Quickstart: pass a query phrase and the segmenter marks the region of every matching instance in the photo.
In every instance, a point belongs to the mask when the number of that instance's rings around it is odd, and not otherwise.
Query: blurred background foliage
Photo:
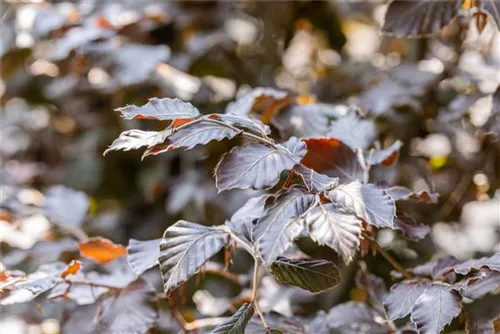
[[[378,182],[403,185],[415,191],[426,190],[441,194],[437,205],[408,202],[400,206],[416,220],[431,227],[433,233],[417,244],[391,231],[381,230],[377,239],[407,266],[419,264],[440,253],[463,259],[500,251],[500,143],[500,93],[500,35],[493,21],[488,21],[482,32],[464,16],[458,17],[434,37],[412,40],[379,33],[387,5],[384,1],[234,1],[124,2],[87,0],[78,2],[42,1],[33,4],[14,1],[2,2],[0,94],[2,126],[1,164],[2,198],[1,224],[3,265],[28,271],[49,260],[67,258],[77,247],[60,231],[50,229],[46,216],[32,209],[47,200],[49,187],[60,184],[89,194],[89,215],[82,219],[86,233],[106,237],[125,245],[130,238],[149,239],[161,237],[165,228],[182,218],[208,225],[224,223],[255,192],[239,190],[217,193],[212,177],[213,166],[232,143],[224,141],[186,152],[173,152],[141,160],[140,152],[115,152],[103,158],[102,153],[123,129],[159,130],[166,126],[162,122],[143,120],[124,121],[114,109],[130,104],[143,105],[150,97],[176,97],[194,104],[203,113],[223,112],[227,104],[252,87],[267,86],[297,93],[303,103],[319,102],[345,112],[344,105],[356,104],[367,117],[375,120],[380,134],[380,147],[399,138],[404,144],[398,163],[389,169],[373,170]],[[287,315],[311,313],[319,308],[327,308],[342,300],[366,298],[360,290],[351,286],[355,268],[345,268],[343,287],[325,295],[306,295],[295,288],[280,287],[268,276],[263,282],[263,308]],[[54,323],[43,319],[65,317],[55,303],[44,305],[44,315],[31,304],[9,308],[9,315],[23,314],[22,326],[43,323],[38,332],[50,333]],[[214,315],[213,293],[228,299],[233,292],[220,288],[221,281],[207,278],[193,299],[202,315]],[[334,252],[301,239],[301,249],[311,255],[336,260]],[[290,110],[283,110],[290,124],[272,123],[275,129],[296,131],[307,116],[293,117]],[[389,265],[379,256],[368,261],[370,270],[388,280]],[[233,270],[245,273],[250,262],[244,255],[233,257]],[[157,328],[167,332],[176,326],[167,319]],[[67,201],[68,210],[77,210],[78,203]]]

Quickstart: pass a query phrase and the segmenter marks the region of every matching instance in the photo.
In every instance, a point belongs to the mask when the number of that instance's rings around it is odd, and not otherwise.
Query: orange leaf
[[[69,275],[74,275],[78,273],[82,266],[81,261],[76,260],[72,260],[64,270],[61,274],[61,277],[64,278]]]
[[[114,244],[111,240],[100,237],[91,238],[85,241],[79,243],[80,254],[84,257],[95,261],[102,264],[109,262],[127,253],[126,248],[118,244]]]
[[[327,170],[331,168],[333,163],[336,159],[337,152],[341,149],[342,144],[339,140],[331,138],[313,138],[309,139],[305,139],[304,141],[307,145],[308,151],[302,162],[305,166],[313,169],[319,172]]]

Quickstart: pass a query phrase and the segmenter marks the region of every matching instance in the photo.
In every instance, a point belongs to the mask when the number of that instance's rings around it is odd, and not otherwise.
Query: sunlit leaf
[[[320,203],[306,215],[305,219],[309,229],[311,238],[319,244],[328,246],[341,255],[346,262],[351,261],[360,243],[359,238],[361,231],[361,222],[358,218],[342,209],[336,208],[333,204],[329,203],[324,205]]]
[[[271,133],[269,126],[261,122],[260,120],[251,118],[246,116],[241,116],[230,114],[213,114],[208,116],[211,119],[215,119],[223,121],[223,122],[234,126],[243,128],[260,135],[265,136]]]
[[[439,197],[439,193],[431,193],[424,190],[416,192],[411,191],[411,190],[401,186],[392,186],[384,189],[395,201],[402,200],[413,200],[418,202],[431,203],[437,203]]]
[[[290,246],[295,238],[303,231],[304,227],[303,220],[299,217],[304,214],[314,201],[315,196],[311,194],[305,193],[300,189],[294,187],[279,194],[272,203],[266,206],[264,214],[256,223],[253,230],[253,240],[255,240],[260,254],[268,266]]]
[[[152,289],[144,280],[138,280],[116,294],[104,299],[101,305],[102,309],[101,313],[98,319],[98,323],[102,332],[113,334],[121,334],[125,333],[144,334],[148,333],[155,323],[158,316],[158,307],[154,289]]]
[[[364,157],[365,161],[368,165],[377,165],[382,164],[383,166],[390,167],[394,165],[397,161],[399,156],[399,151],[403,144],[400,140],[396,140],[392,145],[384,149],[380,150],[375,150],[373,149],[369,151],[364,153]]]
[[[464,275],[468,274],[472,270],[478,270],[481,268],[487,268],[491,270],[500,272],[500,253],[497,253],[489,257],[485,257],[478,259],[473,259],[454,265],[450,268],[458,274]]]
[[[339,284],[341,280],[340,272],[334,262],[323,260],[293,260],[282,257],[278,257],[272,264],[271,269],[272,272],[279,282],[300,287],[311,292],[321,292],[332,288]]]
[[[358,182],[351,182],[353,183],[339,185],[339,186],[328,192],[328,196],[335,205],[340,206],[351,212],[368,223],[378,227],[385,227],[394,228],[393,220],[395,215],[395,207],[394,200],[383,190],[371,184],[362,184]]]
[[[251,198],[239,209],[234,213],[230,220],[226,223],[233,232],[236,233],[239,238],[243,240],[252,248],[252,234],[253,224],[257,219],[261,217],[264,210],[265,205],[268,195],[264,195],[266,194]]]
[[[366,304],[351,301],[336,306],[330,309],[326,317],[326,320],[331,330],[335,333],[341,333],[343,334],[352,333],[377,334],[390,333],[390,328],[381,318],[380,314]]]
[[[388,319],[394,319],[403,318],[411,312],[417,300],[429,285],[429,283],[424,281],[406,281],[393,285],[384,302],[387,311]]]
[[[437,32],[450,23],[452,19],[456,16],[463,0],[439,1],[427,0],[421,1],[395,0],[390,3],[386,13],[384,25],[382,29],[384,32],[394,34],[398,36],[418,37],[431,35]]]
[[[290,95],[286,92],[282,91],[271,88],[258,87],[250,90],[242,96],[235,101],[230,103],[227,107],[225,113],[228,114],[232,114],[242,116],[246,116],[251,112],[254,105],[264,100],[269,99],[272,101],[278,101],[286,99]]]
[[[163,238],[160,244],[160,255],[158,259],[163,279],[165,293],[169,293],[192,276],[214,255],[229,244],[229,234],[222,229],[217,227],[209,227],[181,220],[165,230]]]
[[[446,325],[450,323],[461,312],[461,298],[457,291],[453,290],[449,284],[437,282],[432,282],[418,298],[415,302],[411,312],[411,321],[417,325],[419,333],[428,334],[440,333]]]
[[[118,244],[114,244],[111,240],[100,237],[96,237],[83,241],[79,242],[80,254],[84,257],[91,259],[99,263],[106,263],[111,261],[126,254],[127,253],[126,248]]]
[[[415,221],[410,217],[406,215],[400,215],[394,219],[394,229],[401,231],[406,238],[410,240],[420,240],[426,237],[431,231],[430,227],[421,223]]]
[[[247,324],[250,320],[254,313],[254,308],[252,303],[245,303],[239,308],[237,312],[232,315],[228,320],[228,321],[214,329],[211,333],[214,334],[245,334],[245,328]]]
[[[122,132],[117,139],[116,138],[107,150],[103,154],[105,155],[111,151],[122,150],[127,151],[141,148],[142,147],[151,147],[155,145],[163,143],[167,137],[172,131],[172,129],[168,128],[162,131],[155,131],[129,130]]]
[[[240,134],[242,132],[226,126],[222,123],[218,123],[205,119],[199,119],[181,126],[172,131],[162,143],[153,146],[146,150],[143,156],[155,155],[180,148],[187,150],[191,149],[197,145],[204,145],[213,140],[219,141],[225,139],[230,139]]]
[[[318,173],[313,170],[302,165],[299,165],[294,168],[294,172],[296,172],[302,179],[305,185],[309,191],[315,192],[319,192],[330,189],[336,187],[339,183],[339,178],[335,177],[330,177],[324,174]]]
[[[190,103],[181,101],[180,99],[174,98],[176,99],[164,98],[160,99],[156,98],[151,98],[145,105],[141,106],[130,105],[116,109],[116,110],[120,112],[123,118],[128,119],[149,119],[164,120],[187,119],[196,117],[200,115],[199,111]]]
[[[267,189],[273,187],[279,180],[281,173],[285,170],[291,169],[294,165],[298,164],[306,152],[305,144],[293,136],[291,139],[281,145],[279,144],[272,146],[259,143],[253,143],[240,147],[236,147],[223,157],[215,169],[216,181],[217,188],[221,191],[236,188],[240,188]]]
[[[333,122],[330,127],[328,134],[328,137],[334,138],[349,146],[351,149],[355,150],[359,148],[366,149],[372,144],[377,135],[377,129],[375,123],[370,120],[362,119],[354,109],[349,109],[346,115]]]
[[[63,278],[65,278],[69,275],[74,275],[78,273],[82,266],[81,262],[77,260],[72,260],[64,270],[61,274],[62,279]]]
[[[127,249],[128,254],[127,256],[127,260],[131,268],[136,275],[140,275],[147,270],[157,265],[158,265],[158,258],[160,253],[159,246],[162,238],[156,239],[143,241],[132,239],[130,239]]]

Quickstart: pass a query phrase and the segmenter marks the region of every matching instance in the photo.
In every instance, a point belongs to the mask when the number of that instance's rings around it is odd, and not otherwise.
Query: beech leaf
[[[244,334],[246,325],[247,325],[254,313],[254,307],[252,303],[245,303],[238,309],[236,313],[233,314],[226,322],[214,329],[211,333],[214,334]]]
[[[340,208],[336,208],[332,203],[324,204],[319,203],[315,208],[308,212],[305,217],[310,233],[311,238],[320,245],[325,245],[331,248],[341,255],[345,262],[350,262],[352,259],[360,242],[359,238],[361,231],[361,220]]]
[[[219,191],[228,190],[234,188],[238,188],[269,189],[278,183],[281,173],[285,170],[292,169],[294,165],[298,164],[306,152],[305,144],[293,136],[286,142],[281,145],[279,144],[273,146],[260,143],[253,143],[243,146],[234,148],[222,158],[215,170],[216,181],[216,185]]]
[[[130,239],[127,249],[127,260],[133,272],[138,276],[145,272],[147,270],[157,265],[158,265],[158,258],[160,253],[159,246],[162,239],[160,238],[156,239],[143,241],[132,239]]]
[[[325,190],[329,190],[335,187],[339,184],[339,178],[335,177],[330,177],[327,175],[315,172],[315,171],[302,165],[299,165],[294,168],[294,170],[302,179],[305,185],[309,191],[314,192],[320,192]]]
[[[164,283],[164,289],[167,294],[194,275],[209,259],[223,248],[229,246],[229,233],[218,227],[209,227],[182,220],[180,220],[166,230],[160,245],[160,254],[158,259]]]
[[[122,132],[117,139],[116,138],[107,150],[102,154],[105,155],[111,151],[121,150],[126,151],[137,149],[144,147],[151,147],[164,142],[168,135],[170,135],[172,130],[170,127],[162,131],[144,131],[135,129]]]
[[[340,272],[335,263],[325,260],[293,260],[282,257],[279,257],[272,263],[271,270],[274,275],[280,283],[284,283],[302,288],[311,292],[321,292],[332,288],[339,284],[341,280]]]
[[[362,184],[359,182],[351,182],[353,183],[339,185],[339,186],[328,192],[328,196],[335,205],[340,206],[351,212],[368,223],[381,228],[385,227],[390,228],[394,228],[395,204],[393,199],[382,189],[378,188],[372,184]]]
[[[349,109],[346,115],[333,122],[330,127],[328,134],[329,137],[337,139],[347,145],[352,149],[355,150],[359,148],[366,149],[370,146],[376,137],[377,133],[377,129],[375,123],[370,120],[362,119],[354,109]]]
[[[91,259],[98,263],[104,264],[109,262],[127,253],[126,248],[119,244],[115,244],[110,240],[105,238],[99,237],[95,237],[87,240],[79,242],[79,246],[80,254],[84,257]]]
[[[393,285],[389,293],[385,298],[383,302],[389,319],[396,319],[403,318],[409,314],[414,306],[416,301],[425,290],[429,284],[428,282],[417,280],[413,281],[406,281]]]
[[[314,195],[305,193],[299,188],[294,187],[284,191],[277,196],[273,203],[267,206],[264,214],[257,222],[253,230],[253,240],[257,241],[257,245],[260,255],[269,266],[275,259],[286,251],[293,241],[304,229],[304,225],[300,216],[306,212],[315,199]]]
[[[187,119],[196,117],[200,115],[199,111],[190,103],[184,102],[179,99],[164,98],[160,99],[155,97],[150,99],[146,104],[142,106],[130,105],[115,109],[120,112],[122,117],[126,119],[147,119],[164,120]]]

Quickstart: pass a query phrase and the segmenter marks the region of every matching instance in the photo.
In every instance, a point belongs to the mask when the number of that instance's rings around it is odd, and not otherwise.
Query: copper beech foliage
[[[476,259],[460,260],[450,255],[417,260],[417,248],[432,248],[430,224],[413,218],[417,206],[433,207],[441,201],[427,175],[447,164],[439,154],[432,155],[424,166],[412,153],[419,147],[408,147],[414,128],[426,126],[458,137],[455,147],[473,139],[446,127],[450,124],[466,124],[482,142],[477,151],[489,151],[469,169],[494,168],[500,121],[498,78],[491,92],[483,94],[479,83],[460,73],[452,57],[444,61],[441,75],[405,65],[390,67],[382,78],[364,77],[346,91],[356,91],[356,97],[333,104],[301,90],[259,86],[257,78],[224,107],[208,103],[200,97],[211,81],[210,75],[201,80],[164,63],[171,59],[177,66],[198,69],[198,55],[211,52],[210,46],[179,45],[201,26],[212,26],[207,17],[227,15],[224,9],[183,27],[181,38],[171,46],[139,44],[140,34],[118,43],[111,39],[144,20],[151,25],[168,23],[171,18],[152,11],[121,26],[101,15],[82,22],[78,13],[54,14],[47,27],[38,21],[39,35],[59,36],[51,60],[81,71],[89,63],[109,69],[120,106],[116,111],[126,128],[103,152],[107,159],[141,150],[143,164],[189,158],[175,165],[182,176],[172,181],[168,190],[144,177],[150,202],[126,220],[125,229],[155,218],[148,205],[168,193],[167,211],[177,218],[161,227],[163,235],[148,230],[151,224],[134,240],[117,233],[100,234],[105,224],[119,230],[111,218],[92,219],[95,202],[83,192],[59,185],[41,191],[16,189],[2,201],[2,228],[10,233],[4,241],[9,246],[0,271],[0,303],[4,308],[31,303],[38,306],[40,301],[63,302],[64,318],[60,333],[89,333],[134,334],[191,332],[225,334],[264,333],[414,333],[435,334],[454,330],[474,334],[500,332],[500,253],[486,254]],[[392,1],[387,6],[381,31],[392,37],[415,38],[449,34],[454,21],[468,19],[481,33],[488,24],[500,28],[500,2],[492,0]],[[315,33],[311,21],[297,18],[290,43],[297,40],[299,53],[316,55],[318,50],[306,52],[304,40],[319,38],[318,47],[331,37]],[[162,75],[171,97],[128,98],[126,88],[154,83],[153,76]],[[437,221],[453,212],[469,188],[468,172],[443,203]],[[423,173],[414,191],[400,184],[395,174],[402,157],[414,164],[408,173]],[[203,37],[213,42],[241,74],[246,70],[216,33]],[[22,249],[15,246],[25,231],[38,227],[47,236]],[[490,116],[481,123],[471,111],[481,101],[491,101]],[[438,108],[430,102],[441,88],[447,95],[452,88],[462,91]],[[180,90],[182,79],[197,87],[199,95]],[[194,18],[179,9],[168,13],[187,22]],[[211,175],[191,171],[197,163],[211,168]],[[19,265],[33,258],[44,259],[37,268]],[[483,182],[476,197],[482,201],[489,189]],[[217,196],[227,202],[216,209],[209,205]],[[210,224],[208,220],[190,221],[213,214],[217,224]],[[195,49],[175,58],[176,48]],[[317,19],[313,24],[329,28],[330,21]],[[148,40],[166,31],[148,31]],[[453,156],[462,166],[472,161]],[[283,56],[283,67],[291,66],[289,57]],[[149,174],[163,174],[164,164]],[[125,163],[139,163],[138,155]],[[117,203],[107,201],[111,212]],[[423,121],[414,127],[412,119]],[[328,300],[344,301],[333,305]]]

